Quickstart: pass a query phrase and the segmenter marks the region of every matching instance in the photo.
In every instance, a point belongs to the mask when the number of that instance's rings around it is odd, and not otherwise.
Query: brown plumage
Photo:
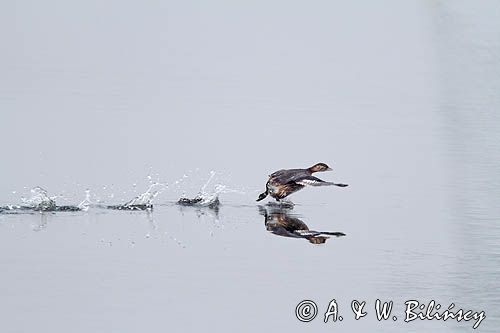
[[[278,201],[299,190],[307,186],[324,186],[333,185],[341,187],[347,186],[347,184],[341,184],[324,181],[316,177],[312,176],[312,173],[333,170],[324,163],[318,163],[311,167],[306,169],[296,169],[280,170],[273,173],[269,176],[269,180],[266,184],[266,191],[260,194],[257,201],[262,201],[268,194]]]

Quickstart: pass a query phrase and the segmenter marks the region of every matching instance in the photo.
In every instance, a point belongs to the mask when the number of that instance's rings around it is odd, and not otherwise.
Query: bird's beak
[[[329,168],[325,170],[327,171],[332,171],[333,169],[329,167]]]

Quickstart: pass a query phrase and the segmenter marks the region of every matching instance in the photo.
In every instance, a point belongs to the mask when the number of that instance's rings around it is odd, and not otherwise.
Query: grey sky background
[[[150,166],[169,183],[194,167],[231,173],[235,181],[248,187],[272,170],[286,166],[304,166],[320,161],[335,164],[347,176],[353,166],[346,163],[354,156],[364,155],[363,160],[376,161],[384,144],[376,131],[385,128],[384,116],[405,118],[409,122],[418,117],[431,121],[429,112],[423,111],[434,98],[434,49],[429,45],[428,12],[433,9],[431,4],[389,2],[384,6],[368,3],[319,2],[305,6],[299,2],[258,2],[245,4],[222,1],[210,2],[90,2],[20,2],[3,4],[3,39],[1,94],[2,112],[1,133],[6,159],[2,165],[2,197],[12,190],[39,185],[56,192],[79,183],[91,188],[110,183],[126,186],[146,178]],[[364,131],[365,124],[370,124],[371,133]]]

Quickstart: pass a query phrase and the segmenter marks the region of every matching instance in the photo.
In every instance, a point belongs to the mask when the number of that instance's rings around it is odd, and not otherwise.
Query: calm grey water
[[[413,299],[487,313],[477,331],[496,332],[500,323],[500,201],[500,7],[497,1],[387,1],[376,3],[319,2],[308,4],[272,1],[243,4],[226,2],[99,2],[15,1],[0,4],[2,51],[0,55],[0,139],[3,147],[0,168],[0,206],[20,204],[34,186],[43,186],[62,205],[80,203],[89,189],[91,201],[112,204],[124,203],[148,188],[148,176],[167,185],[155,199],[153,212],[124,212],[92,207],[87,212],[0,214],[0,327],[2,332],[131,332],[264,331],[431,332],[471,332],[474,321],[404,321],[404,301]],[[297,204],[290,214],[315,230],[344,232],[348,236],[330,239],[324,244],[311,244],[307,240],[281,237],[267,231],[255,197],[263,190],[267,175],[280,168],[307,167],[319,161],[332,165],[335,172],[322,174],[322,179],[348,183],[350,187],[305,189],[289,198]],[[214,170],[217,175],[207,188],[210,192],[219,183],[234,191],[220,193],[221,209],[179,207],[173,204],[182,194],[194,196]],[[315,320],[306,324],[295,318],[295,306],[304,299],[314,300],[320,310]],[[396,320],[376,321],[374,300],[393,301]],[[323,323],[323,316],[331,299],[337,300],[343,321]],[[349,305],[352,300],[366,301],[368,316],[356,321]]]

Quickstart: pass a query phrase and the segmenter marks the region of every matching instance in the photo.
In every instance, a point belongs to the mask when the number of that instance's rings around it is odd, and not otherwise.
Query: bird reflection
[[[272,233],[279,236],[295,238],[302,238],[306,239],[313,244],[321,244],[325,243],[329,236],[345,236],[345,234],[341,232],[326,232],[310,230],[304,222],[291,214],[291,208],[287,207],[269,207],[259,206],[259,213],[265,217],[265,225],[267,230]]]

